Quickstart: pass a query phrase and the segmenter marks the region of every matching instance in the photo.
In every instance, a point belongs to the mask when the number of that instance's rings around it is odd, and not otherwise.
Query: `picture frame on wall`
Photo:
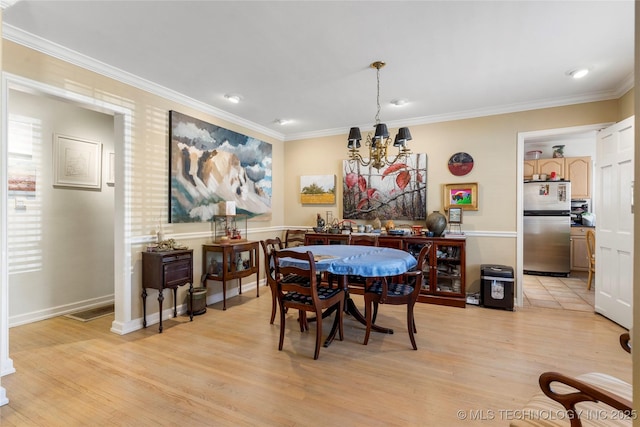
[[[321,205],[334,205],[336,202],[336,175],[304,175],[300,177],[300,196],[302,204]]]
[[[270,221],[272,214],[272,144],[175,111],[169,110],[169,223],[208,222],[221,213],[219,208],[228,203],[234,203],[238,214],[246,214],[251,221]]]
[[[462,224],[463,210],[461,207],[449,207],[448,212],[448,222],[451,224]]]
[[[457,183],[455,184],[443,184],[443,205],[445,210],[448,210],[453,207],[456,208],[460,208],[463,210],[478,210],[478,183]]]
[[[54,177],[53,182],[54,187],[62,187],[101,190],[102,162],[102,143],[86,139],[70,136],[58,134],[54,134],[53,147],[53,159],[54,163],[53,168]]]
[[[108,152],[107,163],[107,177],[106,184],[112,187],[115,183],[115,154],[114,152],[110,152],[109,154]]]

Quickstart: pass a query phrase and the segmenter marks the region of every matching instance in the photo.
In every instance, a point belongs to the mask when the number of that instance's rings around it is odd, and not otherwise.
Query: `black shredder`
[[[514,295],[514,272],[512,267],[501,265],[481,264],[481,303],[484,307],[505,309],[513,311]]]

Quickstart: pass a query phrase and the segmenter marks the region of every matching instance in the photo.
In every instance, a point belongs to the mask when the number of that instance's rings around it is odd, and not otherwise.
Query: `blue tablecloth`
[[[401,250],[381,247],[350,245],[310,245],[308,246],[300,246],[287,249],[299,252],[311,251],[316,259],[316,269],[319,273],[325,271],[340,275],[356,275],[368,277],[378,277],[398,275],[406,272],[417,266],[417,260],[409,253]],[[281,265],[295,265],[305,267],[300,262],[291,258],[285,258],[281,260]]]

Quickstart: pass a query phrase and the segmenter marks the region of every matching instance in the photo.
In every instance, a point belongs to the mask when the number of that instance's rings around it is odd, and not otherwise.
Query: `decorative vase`
[[[426,220],[426,225],[429,231],[433,233],[434,237],[440,237],[444,231],[447,224],[446,217],[438,211],[434,211],[430,214],[429,214]]]
[[[553,158],[563,158],[564,156],[564,149],[565,145],[556,145],[552,147],[553,149]]]
[[[377,217],[372,221],[373,229],[378,230],[382,229],[381,228],[381,222],[379,218]]]
[[[392,220],[389,220],[385,222],[385,228],[388,233],[389,231],[395,229],[395,225],[393,221]]]

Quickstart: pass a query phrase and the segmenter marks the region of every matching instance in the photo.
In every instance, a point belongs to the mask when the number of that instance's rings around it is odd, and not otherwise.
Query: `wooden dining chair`
[[[370,246],[378,246],[378,235],[364,235],[352,234],[349,244],[353,245]]]
[[[284,245],[285,248],[289,248],[304,245],[305,243],[305,236],[308,230],[296,229],[287,230],[285,234],[285,238]]]
[[[277,306],[277,285],[275,277],[275,266],[273,260],[273,252],[283,248],[282,242],[279,237],[274,237],[276,238],[263,240],[260,242],[263,249],[265,268],[266,283],[270,287],[272,298],[272,306],[270,324],[273,324],[275,318]]]
[[[290,308],[307,312],[314,312],[316,316],[316,339],[314,359],[318,359],[320,348],[322,344],[322,316],[323,312],[336,306],[336,311],[334,323],[338,328],[340,341],[344,339],[343,326],[343,316],[345,295],[343,289],[324,286],[319,283],[317,278],[315,261],[312,253],[308,251],[303,253],[284,249],[274,252],[274,258],[277,287],[277,294],[280,316],[280,333],[278,350],[282,351],[283,346],[285,330],[285,309]],[[283,266],[281,262],[282,258],[291,258],[301,261],[306,268],[294,266]]]
[[[279,237],[272,239],[267,239],[260,242],[263,249],[265,265],[266,279],[267,284],[270,288],[272,296],[272,307],[270,320],[270,324],[274,323],[277,307],[277,284],[275,276],[274,252],[283,248],[283,244]],[[303,331],[308,330],[308,324],[305,311],[299,311],[299,316],[298,320],[300,324],[300,330]]]
[[[366,278],[362,276],[352,275],[347,276],[347,284],[349,291],[355,294],[363,295],[366,282]],[[371,246],[378,247],[378,235],[359,235],[355,234],[352,235],[349,243],[350,245]],[[375,324],[375,312],[373,320]],[[377,306],[375,311],[377,312]]]
[[[595,232],[589,228],[586,233],[587,254],[589,266],[588,269],[588,276],[587,289],[590,290],[591,288],[593,277],[595,273]]]
[[[366,326],[366,330],[363,344],[367,346],[373,322],[373,309],[375,304],[407,305],[407,327],[411,343],[414,350],[418,350],[417,349],[414,333],[417,333],[413,310],[421,288],[424,263],[427,256],[430,250],[430,245],[425,245],[421,250],[418,257],[418,263],[416,269],[392,278],[368,278],[366,288],[364,293]]]

